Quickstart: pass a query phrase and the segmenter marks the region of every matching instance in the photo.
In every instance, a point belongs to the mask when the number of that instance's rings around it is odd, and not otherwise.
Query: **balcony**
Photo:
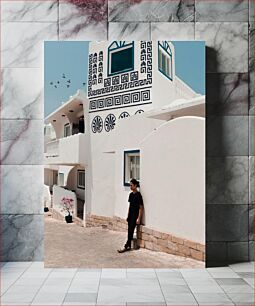
[[[50,141],[51,142],[46,143],[46,151],[44,154],[44,164],[48,165],[51,164],[85,164],[85,142],[86,138],[84,133],[79,133],[77,134],[71,135],[67,137],[62,138]]]

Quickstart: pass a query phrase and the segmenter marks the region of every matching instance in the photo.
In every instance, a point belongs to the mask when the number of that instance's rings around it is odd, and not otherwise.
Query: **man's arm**
[[[144,208],[142,195],[139,193],[140,197],[139,213],[137,220],[137,224],[141,224],[140,223],[142,217],[143,211]]]
[[[130,206],[128,209],[127,219],[129,216],[129,210]]]
[[[143,202],[141,202],[141,204],[139,206],[139,213],[138,217],[136,221],[136,224],[140,224],[142,218],[143,212]]]
[[[141,217],[142,219],[143,209],[143,205],[140,205],[139,208],[139,213],[138,218],[140,223]]]

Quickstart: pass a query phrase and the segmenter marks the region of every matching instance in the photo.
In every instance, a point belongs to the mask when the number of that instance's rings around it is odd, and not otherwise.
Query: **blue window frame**
[[[114,75],[129,71],[134,70],[134,42],[127,43],[124,41],[114,41],[108,48],[108,76],[113,75]]]
[[[123,185],[125,186],[129,186],[130,184],[130,180],[133,178],[138,179],[136,180],[140,181],[140,150],[127,150],[129,151],[124,151],[124,162],[123,181]]]
[[[168,79],[173,80],[172,57],[172,52],[170,47],[167,41],[162,41],[164,42],[158,42],[158,69],[162,74],[168,78]]]

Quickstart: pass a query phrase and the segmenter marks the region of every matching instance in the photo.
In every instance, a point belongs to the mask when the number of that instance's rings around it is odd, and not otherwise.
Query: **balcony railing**
[[[59,154],[59,139],[51,141],[46,144],[46,156],[58,156]]]
[[[51,141],[46,144],[45,161],[47,163],[83,163],[85,152],[85,134],[83,133],[77,133],[79,134],[70,135],[70,136]]]

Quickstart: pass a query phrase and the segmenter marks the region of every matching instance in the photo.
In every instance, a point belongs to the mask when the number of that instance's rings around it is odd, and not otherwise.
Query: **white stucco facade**
[[[139,42],[115,42],[90,42],[88,65],[88,80],[87,97],[81,91],[46,119],[47,124],[52,123],[56,134],[56,142],[66,144],[66,150],[58,144],[58,155],[46,158],[52,164],[85,168],[85,186],[84,197],[86,214],[126,218],[129,204],[127,200],[130,189],[124,183],[124,151],[131,151],[135,150],[140,152],[140,190],[144,199],[144,212],[142,223],[151,228],[204,244],[205,239],[205,96],[196,93],[175,74],[175,51],[172,42]],[[60,114],[80,105],[82,100],[85,132],[63,138],[63,127],[67,122],[68,118],[61,119]],[[166,75],[160,70],[159,49],[163,50],[170,65]],[[118,62],[118,53],[129,58],[126,63],[126,67],[122,67],[125,63]],[[124,70],[120,73],[114,61]],[[53,121],[58,117],[59,121],[54,126]],[[70,175],[69,184],[73,180]],[[75,120],[73,116],[69,120]]]

